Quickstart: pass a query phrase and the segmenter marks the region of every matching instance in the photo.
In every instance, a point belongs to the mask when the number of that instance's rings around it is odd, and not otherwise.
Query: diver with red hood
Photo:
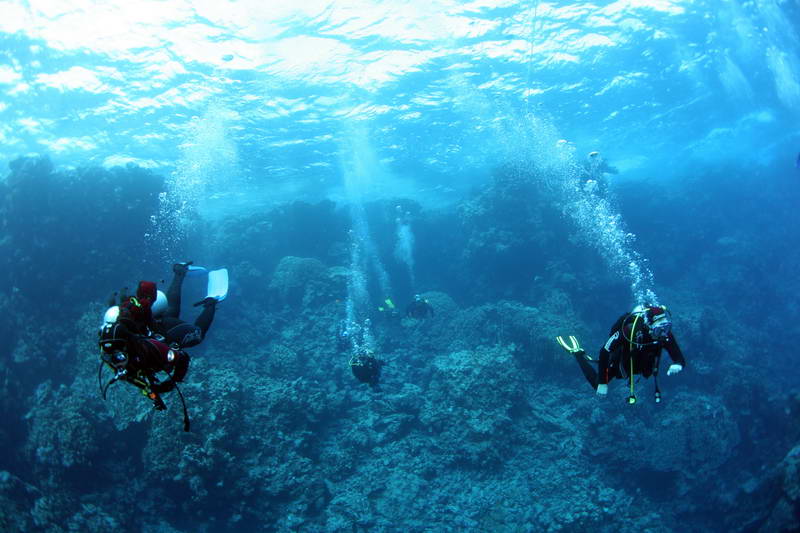
[[[209,272],[209,295],[194,306],[203,306],[203,310],[193,324],[179,319],[182,284],[188,272],[192,269],[191,262],[178,263],[173,266],[174,276],[166,295],[158,290],[155,282],[140,281],[135,296],[129,297],[123,292],[118,306],[112,305],[106,312],[99,336],[99,344],[101,351],[101,373],[104,364],[110,367],[116,374],[101,390],[104,399],[109,385],[121,380],[136,386],[152,401],[155,409],[162,410],[166,407],[159,394],[176,389],[181,399],[184,410],[184,430],[188,432],[189,424],[188,415],[183,397],[177,384],[183,380],[188,370],[190,357],[185,348],[195,346],[203,340],[214,318],[217,302],[225,298],[227,291],[227,269]],[[158,377],[159,372],[165,372],[169,378],[162,380]],[[193,268],[204,273],[206,269]]]

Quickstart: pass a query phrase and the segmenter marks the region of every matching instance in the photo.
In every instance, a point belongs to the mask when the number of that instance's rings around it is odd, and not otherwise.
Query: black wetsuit
[[[214,318],[216,305],[216,300],[208,299],[204,302],[204,308],[193,325],[179,318],[181,303],[181,291],[185,273],[176,272],[166,294],[168,307],[165,313],[154,321],[153,332],[164,338],[164,342],[171,346],[176,346],[183,349],[198,345],[204,338]]]
[[[582,352],[576,353],[576,358],[587,381],[596,389],[599,384],[608,384],[612,378],[629,378],[632,363],[633,375],[641,375],[646,378],[657,373],[662,349],[666,349],[674,363],[686,367],[686,362],[672,332],[663,340],[652,339],[641,319],[636,321],[633,314],[625,314],[619,318],[611,329],[609,338],[600,350],[597,370]],[[631,332],[635,326],[635,332]]]
[[[377,388],[380,377],[382,363],[383,362],[370,355],[355,356],[350,365],[353,374],[361,383],[368,383],[373,388]]]

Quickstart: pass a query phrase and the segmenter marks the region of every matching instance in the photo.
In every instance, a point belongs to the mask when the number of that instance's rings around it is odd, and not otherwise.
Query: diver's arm
[[[609,381],[609,371],[608,371],[610,356],[609,352],[601,348],[599,356],[598,377],[598,384],[603,384],[607,385]]]
[[[154,392],[161,393],[168,392],[174,389],[176,383],[182,382],[188,371],[190,359],[190,356],[185,351],[179,350],[174,350],[173,352],[176,356],[173,369],[171,373],[165,368],[161,369],[169,375],[169,378],[159,383],[152,384],[152,389]]]
[[[176,382],[182,382],[185,376],[188,371],[190,360],[189,354],[181,350],[177,351],[178,357],[175,363],[174,370],[172,373],[172,380]]]
[[[663,344],[667,351],[672,361],[676,364],[681,365],[681,367],[686,367],[686,362],[681,350],[677,342],[671,333],[668,338]]]
[[[621,332],[618,328],[610,336],[604,345],[600,350],[599,356],[598,377],[598,384],[602,384],[607,385],[610,380],[610,368],[611,354],[621,348],[620,343]]]

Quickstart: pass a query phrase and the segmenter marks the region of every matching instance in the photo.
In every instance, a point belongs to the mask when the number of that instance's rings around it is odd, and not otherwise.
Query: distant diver
[[[419,320],[434,316],[434,310],[427,299],[424,299],[420,294],[416,294],[413,301],[406,306],[406,317],[417,319]]]
[[[349,365],[354,376],[357,380],[363,383],[367,383],[373,390],[379,391],[379,384],[381,372],[381,368],[384,363],[369,352],[353,355],[349,361]]]
[[[189,431],[189,421],[184,399],[176,384],[183,381],[188,370],[190,358],[185,349],[199,344],[204,338],[213,320],[217,303],[227,297],[228,279],[227,269],[222,269],[209,272],[200,267],[191,267],[191,261],[173,265],[174,277],[166,295],[158,290],[155,282],[140,281],[135,296],[129,298],[123,290],[118,306],[113,298],[100,330],[98,343],[101,351],[101,364],[98,375],[104,400],[109,386],[117,381],[125,381],[140,389],[152,402],[155,410],[165,410],[166,406],[160,395],[175,389],[179,394],[184,410],[184,430]],[[180,319],[181,291],[183,280],[189,272],[208,274],[208,295],[194,306],[203,306],[203,310],[193,325]],[[112,379],[103,387],[101,378],[104,364],[114,371]],[[166,373],[168,378],[162,381],[158,376],[159,371]]]
[[[608,181],[607,174],[613,174],[615,175],[619,173],[617,168],[612,166],[602,157],[598,151],[592,151],[587,156],[582,166],[581,175],[582,188],[586,191],[601,196],[605,196],[608,191]]]
[[[661,395],[657,380],[662,349],[666,349],[673,362],[666,371],[668,376],[676,374],[685,367],[686,362],[671,330],[671,315],[665,306],[638,306],[618,319],[610,330],[610,336],[600,351],[598,361],[591,359],[580,346],[578,340],[573,336],[569,336],[567,340],[560,336],[555,339],[561,347],[574,356],[587,380],[599,395],[605,396],[608,391],[608,383],[612,378],[628,379],[630,388],[628,401],[631,405],[637,402],[634,387],[634,375],[640,375],[645,378],[653,376],[655,383],[655,402],[661,402]]]
[[[379,383],[381,375],[381,368],[385,363],[374,355],[375,340],[371,332],[372,321],[366,318],[361,325],[354,321],[346,320],[342,322],[338,336],[341,342],[349,344],[351,355],[348,364],[354,377],[360,382],[368,384],[373,390],[379,391]]]

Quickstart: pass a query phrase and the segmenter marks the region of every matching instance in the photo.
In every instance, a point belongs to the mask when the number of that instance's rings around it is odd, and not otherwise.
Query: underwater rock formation
[[[0,278],[2,285],[24,293],[41,307],[71,305],[81,300],[64,296],[64,301],[52,297],[58,294],[71,295],[86,294],[86,280],[79,273],[92,273],[94,277],[114,277],[129,269],[132,254],[145,264],[158,257],[158,251],[145,246],[146,234],[153,230],[151,218],[158,212],[158,195],[163,189],[163,178],[137,166],[119,167],[110,170],[91,168],[57,171],[47,157],[18,158],[10,163],[11,172],[5,179],[5,193],[0,198]],[[53,276],[54,256],[58,254],[58,270],[70,275]]]
[[[0,459],[0,529],[7,531],[376,531],[667,531],[684,530],[777,531],[797,528],[799,435],[792,431],[797,402],[765,386],[772,380],[762,328],[738,324],[735,312],[700,299],[694,286],[670,288],[667,293],[688,364],[680,376],[660,378],[664,402],[651,402],[652,379],[635,384],[640,403],[627,406],[627,382],[613,382],[607,399],[597,399],[574,363],[552,342],[555,335],[575,334],[594,355],[615,318],[627,309],[624,290],[616,291],[607,272],[569,241],[570,229],[537,190],[536,174],[511,169],[457,208],[428,211],[414,205],[415,288],[395,295],[398,313],[379,312],[382,294],[369,304],[377,355],[385,362],[379,391],[355,380],[348,366],[350,351],[337,343],[350,273],[346,211],[329,202],[285,205],[256,215],[230,218],[204,235],[217,262],[230,268],[234,283],[203,345],[191,349],[192,361],[182,390],[192,422],[191,433],[181,432],[182,405],[176,392],[165,394],[166,412],[156,412],[135,388],[117,382],[102,402],[97,388],[111,377],[106,369],[98,379],[97,333],[109,288],[168,267],[142,246],[161,180],[140,169],[57,171],[44,159],[18,160],[2,187],[15,192],[1,199],[4,290],[0,287],[1,346],[0,444],[12,451]],[[365,206],[381,255],[391,258],[394,240],[393,201]],[[402,316],[404,305],[418,292],[434,307],[435,315],[421,320]],[[102,222],[121,211],[132,224],[121,231],[107,231]],[[62,205],[66,190],[88,194],[80,208]],[[48,206],[47,216],[31,221],[27,213],[36,205]],[[67,256],[56,277],[48,268],[54,255]],[[390,260],[385,263],[392,278],[407,274]]]

